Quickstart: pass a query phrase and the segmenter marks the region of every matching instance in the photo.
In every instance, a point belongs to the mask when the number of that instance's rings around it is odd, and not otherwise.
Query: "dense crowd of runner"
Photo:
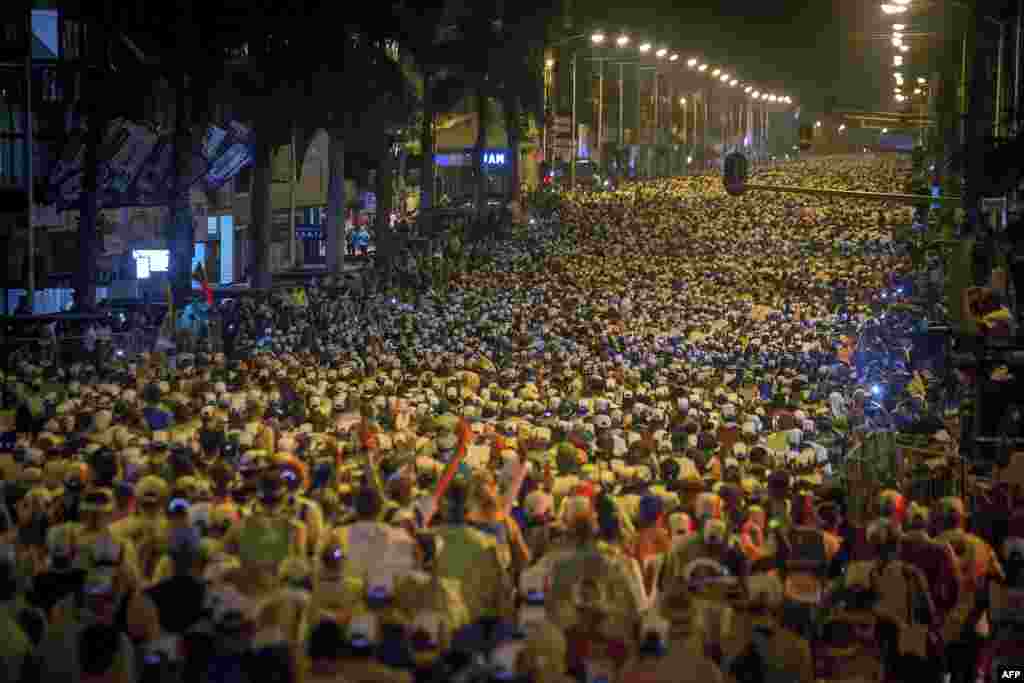
[[[0,681],[196,681],[253,683],[303,681],[843,681],[981,681],[1019,658],[1024,584],[1024,519],[1009,493],[1001,526],[978,529],[961,497],[919,501],[896,489],[879,492],[867,520],[852,520],[834,453],[821,445],[841,421],[855,423],[866,392],[832,330],[837,318],[860,320],[910,265],[890,244],[891,226],[911,222],[910,211],[831,199],[763,194],[727,198],[713,178],[693,177],[634,184],[616,192],[568,194],[557,215],[420,296],[339,297],[330,282],[239,306],[232,317],[230,358],[215,350],[56,366],[24,361],[3,380],[19,402],[17,437],[0,448]],[[775,183],[882,192],[901,186],[908,171],[893,158],[803,162],[771,171]],[[951,438],[939,425],[924,441],[941,450]]]

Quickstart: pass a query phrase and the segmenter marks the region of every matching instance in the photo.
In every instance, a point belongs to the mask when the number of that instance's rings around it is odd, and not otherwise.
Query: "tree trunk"
[[[75,300],[78,310],[87,310],[92,308],[96,301],[96,260],[98,243],[97,224],[99,209],[98,199],[99,149],[103,139],[106,122],[95,110],[87,121],[88,128],[86,132],[83,175],[83,184],[79,202],[78,246],[79,252],[78,268],[74,280]]]
[[[251,216],[249,228],[249,235],[251,246],[251,257],[249,267],[251,275],[251,287],[256,288],[268,288],[271,284],[270,262],[271,242],[271,202],[272,158],[273,146],[265,140],[261,139],[258,127],[254,125],[254,132],[257,140],[253,170],[253,185],[251,195]]]
[[[419,207],[421,211],[431,209],[433,205],[434,183],[434,118],[435,114],[432,102],[432,78],[428,75],[424,80],[424,113],[420,136],[422,158],[420,180],[421,184],[420,193],[420,203]]]
[[[395,179],[396,195],[396,199],[398,203],[396,207],[402,217],[404,217],[407,211],[406,184],[406,177],[408,154],[404,144],[400,148],[397,169],[397,175]]]
[[[339,273],[344,270],[345,250],[345,219],[347,213],[344,176],[345,170],[345,142],[340,130],[332,129],[329,133],[329,158],[328,203],[326,233],[327,246],[326,253],[326,263],[328,272]]]
[[[393,193],[394,161],[391,146],[391,137],[386,135],[383,144],[383,152],[379,158],[376,176],[375,189],[377,203],[375,221],[375,232],[376,262],[386,273],[393,257],[393,236],[390,222],[393,200]]]
[[[513,95],[505,104],[507,137],[510,149],[510,185],[508,195],[509,202],[520,202],[520,190],[521,186],[520,171],[520,145],[521,141],[520,128],[520,110],[518,97]]]
[[[473,158],[475,175],[474,180],[474,205],[477,216],[482,218],[486,205],[486,178],[484,162],[484,156],[487,138],[487,131],[489,120],[489,108],[486,94],[481,86],[477,92],[478,125],[477,136],[474,147]]]

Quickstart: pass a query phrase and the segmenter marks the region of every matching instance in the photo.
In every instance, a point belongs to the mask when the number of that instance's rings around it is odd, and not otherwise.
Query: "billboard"
[[[108,125],[98,152],[99,164],[98,175],[99,203],[102,208],[111,208],[167,205],[173,196],[175,181],[175,153],[173,132],[161,132],[149,126],[117,118]],[[186,186],[213,192],[253,161],[250,130],[236,122],[230,122],[224,127],[209,125],[200,139],[191,138],[192,149],[182,172]],[[82,194],[84,174],[84,129],[72,136],[49,176],[49,187],[60,211],[77,207]]]

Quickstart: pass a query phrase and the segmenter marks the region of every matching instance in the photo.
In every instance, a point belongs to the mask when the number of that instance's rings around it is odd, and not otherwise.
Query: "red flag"
[[[460,418],[458,426],[458,443],[455,455],[449,463],[434,493],[431,511],[425,518],[423,522],[423,528],[428,527],[433,516],[439,508],[446,491],[458,470],[461,463],[467,452],[472,436],[472,432],[464,418]]]
[[[214,296],[206,275],[204,266],[201,262],[197,264],[192,276],[192,279],[198,281],[207,301],[208,305],[212,307],[214,304]]]

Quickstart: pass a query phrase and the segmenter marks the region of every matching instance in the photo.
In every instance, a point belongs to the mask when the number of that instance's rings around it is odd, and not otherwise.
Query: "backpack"
[[[785,565],[784,595],[788,600],[803,604],[818,604],[821,599],[828,567],[827,551],[823,534],[818,529],[794,528],[789,531],[789,553]]]

